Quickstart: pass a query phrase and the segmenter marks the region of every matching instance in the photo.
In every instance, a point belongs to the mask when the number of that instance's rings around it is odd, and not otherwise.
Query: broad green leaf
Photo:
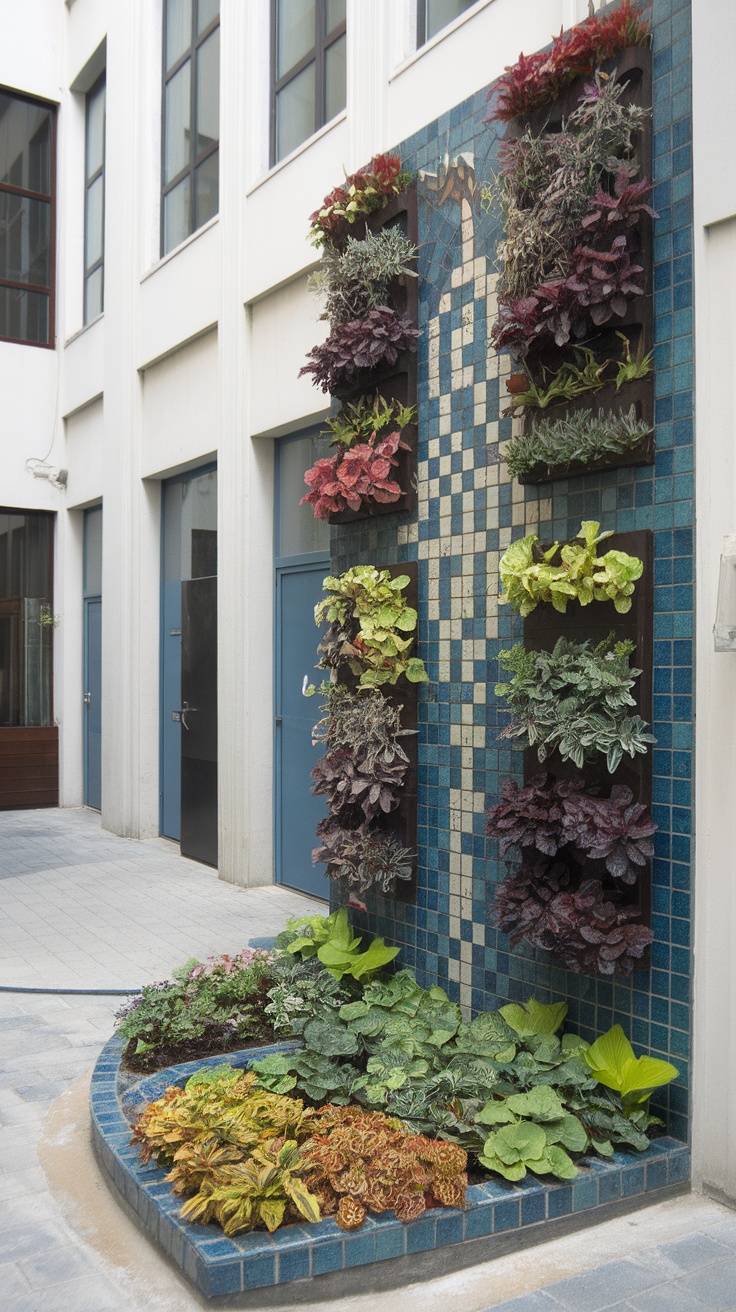
[[[307,1046],[318,1053],[328,1056],[351,1056],[357,1054],[359,1046],[357,1036],[345,1026],[338,1023],[314,1019],[307,1024],[304,1031],[304,1036]]]
[[[544,1122],[557,1120],[564,1114],[564,1106],[558,1094],[548,1086],[540,1085],[527,1092],[514,1095],[507,1099],[507,1104],[511,1111],[519,1116]]]
[[[541,1156],[546,1148],[546,1138],[543,1128],[531,1122],[523,1122],[515,1125],[502,1127],[493,1137],[493,1152],[507,1164],[523,1161],[528,1164]]]
[[[600,1083],[620,1093],[621,1097],[631,1105],[645,1102],[655,1089],[669,1082],[678,1075],[678,1070],[670,1063],[647,1055],[637,1058],[620,1025],[615,1025],[607,1034],[600,1036],[584,1054],[584,1059]]]
[[[502,1101],[490,1099],[476,1115],[475,1120],[483,1125],[495,1125],[516,1124],[516,1118],[508,1105],[508,1099]]]
[[[564,1002],[549,1005],[540,1003],[532,996],[525,1005],[509,1004],[500,1008],[500,1013],[515,1032],[522,1036],[537,1034],[554,1034],[560,1027],[564,1020],[569,1006]]]
[[[506,1164],[493,1151],[488,1148],[489,1139],[483,1151],[478,1158],[479,1162],[488,1170],[499,1174],[511,1181],[518,1181],[526,1177],[526,1168],[523,1163]]]
[[[577,1117],[570,1113],[566,1113],[557,1121],[545,1123],[544,1127],[547,1139],[549,1145],[559,1144],[570,1152],[584,1152],[588,1146],[588,1135],[585,1128]]]
[[[564,1150],[564,1149],[557,1145],[550,1145],[547,1151],[553,1174],[559,1178],[564,1179],[571,1179],[576,1177],[578,1173],[578,1169],[572,1160]]]

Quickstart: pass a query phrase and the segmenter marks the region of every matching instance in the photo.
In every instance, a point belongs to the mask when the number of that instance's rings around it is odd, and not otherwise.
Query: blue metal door
[[[101,607],[101,597],[86,597],[84,601],[84,678],[85,682],[84,703],[84,800],[86,805],[97,810],[101,809]]]
[[[275,816],[275,860],[277,881],[319,898],[329,898],[329,886],[322,866],[312,867],[311,852],[318,843],[315,833],[317,823],[326,813],[324,800],[311,794],[310,771],[324,749],[312,746],[312,729],[319,716],[319,695],[305,699],[302,690],[305,680],[320,683],[319,672],[315,669],[318,634],[314,621],[314,606],[323,597],[322,582],[329,571],[329,556],[276,567]]]

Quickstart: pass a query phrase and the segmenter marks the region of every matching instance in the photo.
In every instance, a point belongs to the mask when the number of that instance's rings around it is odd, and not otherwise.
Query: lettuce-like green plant
[[[410,682],[427,682],[428,677],[422,660],[409,654],[414,643],[418,612],[407,604],[402,594],[410,582],[408,575],[399,575],[392,579],[389,570],[358,564],[339,576],[327,576],[322,586],[330,595],[315,607],[315,622],[319,625],[327,621],[330,627],[318,647],[322,668],[338,668],[345,666],[358,677],[361,687],[376,687],[386,683],[395,684],[403,674]]]
[[[527,1003],[522,1005],[511,1003],[498,1009],[508,1025],[518,1034],[523,1037],[531,1035],[553,1034],[558,1031],[564,1020],[568,1010],[568,1004],[564,1002],[548,1005],[540,1003],[534,997],[530,997]]]
[[[375,938],[364,952],[358,951],[363,938],[354,934],[349,922],[346,908],[342,908],[327,917],[315,916],[292,919],[287,922],[288,930],[297,930],[304,925],[310,932],[294,937],[285,947],[290,954],[299,954],[306,959],[316,956],[336,980],[347,976],[359,980],[369,978],[398,955],[399,948],[388,948],[382,938]]]
[[[565,614],[569,600],[577,600],[583,607],[594,601],[612,601],[617,613],[627,613],[631,608],[634,585],[643,573],[643,561],[622,551],[611,550],[599,558],[597,551],[598,544],[613,535],[609,532],[600,533],[600,524],[595,521],[583,521],[578,537],[562,546],[557,542],[546,550],[541,547],[537,534],[530,534],[510,545],[500,562],[500,573],[503,589],[498,601],[508,603],[524,617],[532,612],[541,601],[551,603],[557,611]]]
[[[676,1067],[669,1062],[646,1055],[637,1058],[631,1045],[620,1025],[615,1025],[607,1033],[599,1037],[584,1053],[584,1059],[598,1081],[619,1094],[625,1114],[630,1114],[645,1106],[654,1091],[673,1080],[679,1073]]]

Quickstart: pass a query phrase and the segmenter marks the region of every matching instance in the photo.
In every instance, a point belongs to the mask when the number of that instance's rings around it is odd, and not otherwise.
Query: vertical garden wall
[[[665,1095],[670,1133],[687,1137],[690,973],[690,876],[692,701],[692,568],[693,528],[691,207],[689,5],[678,0],[655,0],[652,7],[653,189],[652,293],[656,456],[653,463],[524,486],[511,477],[498,449],[513,433],[505,385],[513,364],[488,341],[497,316],[496,246],[503,232],[497,205],[482,206],[483,185],[495,175],[503,123],[484,123],[486,92],[481,91],[398,146],[404,167],[417,172],[419,257],[418,476],[416,509],[333,526],[333,573],[360,564],[390,565],[409,560],[418,564],[419,651],[431,680],[418,689],[418,872],[409,898],[367,897],[367,913],[355,910],[355,921],[396,941],[424,984],[437,980],[463,1005],[476,1010],[529,996],[568,999],[571,1019],[588,1038],[619,1021],[637,1046],[675,1062],[681,1074]],[[511,541],[535,532],[543,542],[573,538],[585,519],[617,534],[651,533],[652,730],[657,741],[651,752],[651,808],[658,827],[651,870],[651,961],[626,979],[573,974],[522,941],[511,950],[508,936],[494,928],[493,894],[507,872],[496,843],[484,835],[486,809],[498,799],[503,779],[524,779],[524,749],[497,737],[509,717],[493,691],[499,676],[498,653],[524,638],[524,621],[498,602],[500,558]]]

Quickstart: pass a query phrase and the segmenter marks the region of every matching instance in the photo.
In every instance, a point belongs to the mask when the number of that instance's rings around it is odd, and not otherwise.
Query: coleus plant
[[[545,550],[535,533],[510,544],[500,561],[499,568],[503,589],[498,602],[509,603],[522,617],[530,614],[540,602],[551,603],[558,612],[565,613],[569,600],[577,600],[583,607],[594,601],[612,601],[617,613],[627,613],[631,608],[635,582],[642,576],[643,564],[640,559],[618,550],[610,550],[602,556],[597,555],[598,544],[613,535],[611,531],[601,533],[598,521],[583,521],[577,538],[560,546],[558,541]]]
[[[378,154],[365,166],[354,173],[346,176],[344,184],[337,187],[325,197],[321,207],[310,216],[310,239],[316,247],[324,244],[338,247],[344,242],[356,220],[385,207],[392,196],[401,194],[411,182],[412,175],[402,169],[400,156],[396,154]]]
[[[326,863],[330,876],[350,891],[356,893],[377,892],[387,896],[393,895],[398,882],[411,880],[415,855],[403,845],[398,837],[383,830],[364,826],[353,829],[343,828],[339,821],[328,817],[318,823],[317,833],[322,843],[312,853],[313,864]]]
[[[528,651],[520,644],[498,654],[501,667],[512,675],[510,682],[496,684],[495,695],[506,700],[512,712],[512,722],[500,733],[499,738],[525,738],[528,746],[536,746],[540,763],[556,748],[563,760],[571,760],[582,770],[586,761],[601,753],[605,758],[609,773],[615,773],[625,753],[633,758],[656,741],[642,717],[628,714],[628,708],[636,704],[630,690],[641,671],[630,666],[629,659],[635,645],[629,641],[618,642],[610,635],[592,649],[588,641],[578,644],[560,637],[552,651]]]
[[[326,796],[332,815],[339,818],[342,828],[356,828],[389,813],[398,805],[409,759],[398,738],[408,734],[401,726],[401,707],[391,703],[376,689],[353,693],[343,685],[326,685],[325,718],[316,726],[312,741],[325,741],[328,750],[312,770],[313,793]]]
[[[335,325],[326,340],[309,351],[308,362],[300,371],[300,375],[312,374],[315,385],[326,393],[335,394],[360,384],[381,365],[394,365],[403,350],[416,351],[420,332],[407,317],[400,317],[395,310],[387,306],[377,306],[360,318]]]
[[[486,834],[498,840],[502,856],[513,846],[555,857],[565,848],[570,848],[583,859],[603,861],[608,874],[626,884],[635,884],[638,872],[655,853],[651,839],[657,828],[644,804],[634,803],[631,789],[624,785],[613,785],[609,799],[602,798],[585,791],[585,780],[554,780],[549,774],[541,773],[522,786],[511,780],[503,781],[501,800],[486,813]]]
[[[654,937],[652,930],[641,924],[639,906],[623,904],[617,894],[605,892],[599,879],[586,880],[576,888],[570,870],[564,862],[539,857],[525,862],[498,886],[495,904],[498,927],[510,934],[512,947],[523,938],[535,947],[552,953],[571,972],[627,976],[637,966]]]
[[[485,121],[501,120],[506,121],[528,114],[554,101],[576,78],[589,75],[597,65],[629,47],[649,44],[650,25],[632,0],[624,0],[614,11],[603,14],[593,14],[566,33],[562,32],[553,40],[551,49],[528,56],[521,54],[516,64],[507,68],[504,74],[488,93],[488,98],[494,104]]]
[[[402,497],[403,489],[391,472],[399,465],[398,450],[411,451],[410,446],[403,440],[399,430],[380,438],[374,431],[366,443],[359,443],[330,457],[321,458],[306,472],[304,478],[309,490],[299,503],[312,505],[315,518],[326,521],[333,515],[349,510],[358,513],[364,506],[395,503]]]
[[[326,620],[330,627],[318,646],[322,668],[338,669],[346,666],[358,679],[361,687],[376,687],[388,683],[395,684],[403,674],[409,682],[425,682],[429,679],[422,660],[409,654],[414,643],[418,612],[407,604],[403,594],[410,581],[408,575],[399,575],[392,579],[389,570],[358,564],[339,576],[327,576],[322,586],[329,595],[315,607],[315,621],[319,626]]]

